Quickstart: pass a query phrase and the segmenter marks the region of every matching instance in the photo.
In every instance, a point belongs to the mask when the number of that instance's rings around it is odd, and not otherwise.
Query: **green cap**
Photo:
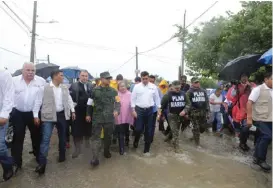
[[[172,82],[172,87],[177,87],[177,86],[181,87],[180,81],[176,80]]]
[[[191,82],[191,83],[195,83],[200,81],[198,77],[192,77]]]
[[[112,77],[109,72],[104,72],[100,73],[100,78],[111,79]]]

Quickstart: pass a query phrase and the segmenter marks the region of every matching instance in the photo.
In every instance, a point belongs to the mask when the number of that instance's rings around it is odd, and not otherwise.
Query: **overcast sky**
[[[131,79],[135,77],[135,58],[120,68],[118,68],[134,55],[136,46],[138,46],[140,52],[148,50],[169,39],[176,31],[174,24],[182,24],[184,11],[187,10],[186,26],[215,2],[209,0],[205,1],[189,0],[139,0],[135,1],[129,0],[124,0],[76,1],[54,1],[44,0],[38,2],[38,22],[47,22],[51,20],[55,20],[59,22],[54,24],[42,23],[37,23],[36,55],[37,59],[45,59],[49,53],[51,62],[60,65],[61,67],[72,66],[76,66],[86,69],[94,76],[99,76],[99,73],[109,70],[114,77],[120,73],[127,78]],[[30,47],[30,34],[24,31],[0,8],[0,47],[19,53],[21,56],[0,49],[0,69],[6,67],[12,72],[21,68],[24,61],[29,61]],[[175,39],[165,45],[144,55],[139,55],[139,68],[141,71],[146,70],[153,74],[157,74],[170,81],[177,79],[178,71],[178,67],[181,57],[181,44]],[[239,1],[219,1],[212,9],[195,22],[191,28],[198,26],[201,22],[209,20],[214,16],[223,15],[229,10],[235,12],[239,11],[241,7]],[[31,27],[31,21],[33,6],[33,1],[21,0],[19,1],[7,1],[8,5]],[[80,43],[80,44],[48,39],[46,38],[59,38]],[[6,10],[7,9],[2,2],[0,6]]]

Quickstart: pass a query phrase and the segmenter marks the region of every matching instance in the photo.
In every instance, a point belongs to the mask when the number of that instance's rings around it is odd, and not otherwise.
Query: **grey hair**
[[[34,67],[35,72],[36,71],[36,67],[35,67],[34,63],[30,62],[25,62],[22,67],[22,71],[26,65],[33,65]]]
[[[118,84],[118,90],[120,86],[122,84],[124,84],[125,87],[127,87],[127,83],[124,79],[122,82],[121,80]]]

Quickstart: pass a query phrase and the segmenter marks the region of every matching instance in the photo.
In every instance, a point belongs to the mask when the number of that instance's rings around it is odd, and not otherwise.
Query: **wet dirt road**
[[[126,155],[122,156],[119,155],[117,146],[112,146],[112,159],[107,159],[101,158],[101,163],[98,168],[92,169],[89,164],[90,151],[87,148],[80,157],[76,159],[71,159],[72,148],[67,151],[67,161],[61,164],[57,163],[58,152],[57,151],[58,140],[55,133],[52,138],[48,164],[46,174],[40,178],[33,172],[37,164],[32,155],[28,154],[31,143],[28,135],[25,142],[23,170],[8,182],[1,183],[0,188],[90,188],[88,187],[97,188],[147,188],[220,188],[267,188],[272,187],[272,174],[263,172],[256,166],[252,164],[251,151],[247,153],[239,152],[236,145],[230,136],[226,135],[222,138],[217,137],[208,133],[204,133],[201,137],[202,149],[196,149],[193,142],[190,140],[191,134],[190,130],[186,130],[180,137],[180,143],[183,150],[182,154],[176,154],[168,143],[163,142],[164,136],[157,131],[151,151],[152,155],[149,157],[142,156],[143,144],[143,140],[137,150],[132,149],[132,141],[130,144],[130,148]],[[268,159],[271,160],[271,148]],[[248,144],[253,148],[251,140]]]

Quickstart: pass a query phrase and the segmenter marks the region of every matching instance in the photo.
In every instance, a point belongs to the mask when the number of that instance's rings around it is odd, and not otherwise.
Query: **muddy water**
[[[11,181],[0,184],[0,188],[86,188],[90,187],[107,188],[109,187],[118,188],[182,188],[267,188],[272,187],[272,182],[271,173],[268,174],[260,171],[257,167],[251,164],[251,151],[247,153],[243,153],[239,152],[232,138],[228,135],[221,138],[205,133],[201,136],[202,149],[196,149],[190,139],[192,133],[188,130],[180,136],[180,143],[184,153],[176,154],[168,143],[163,142],[163,135],[157,132],[155,140],[152,147],[152,154],[149,158],[142,155],[143,145],[143,140],[138,150],[130,149],[125,156],[119,156],[117,146],[112,146],[112,159],[107,159],[101,158],[101,164],[99,168],[93,169],[89,166],[89,149],[85,149],[84,154],[77,159],[71,159],[72,149],[69,149],[66,162],[61,164],[57,164],[57,141],[56,134],[52,137],[51,149],[49,155],[49,162],[45,176],[39,178],[33,171],[36,165],[35,160],[28,153],[30,146],[29,136],[26,137],[24,156],[24,169],[14,178]],[[269,155],[271,160],[271,149]],[[253,146],[250,141],[249,145]]]

